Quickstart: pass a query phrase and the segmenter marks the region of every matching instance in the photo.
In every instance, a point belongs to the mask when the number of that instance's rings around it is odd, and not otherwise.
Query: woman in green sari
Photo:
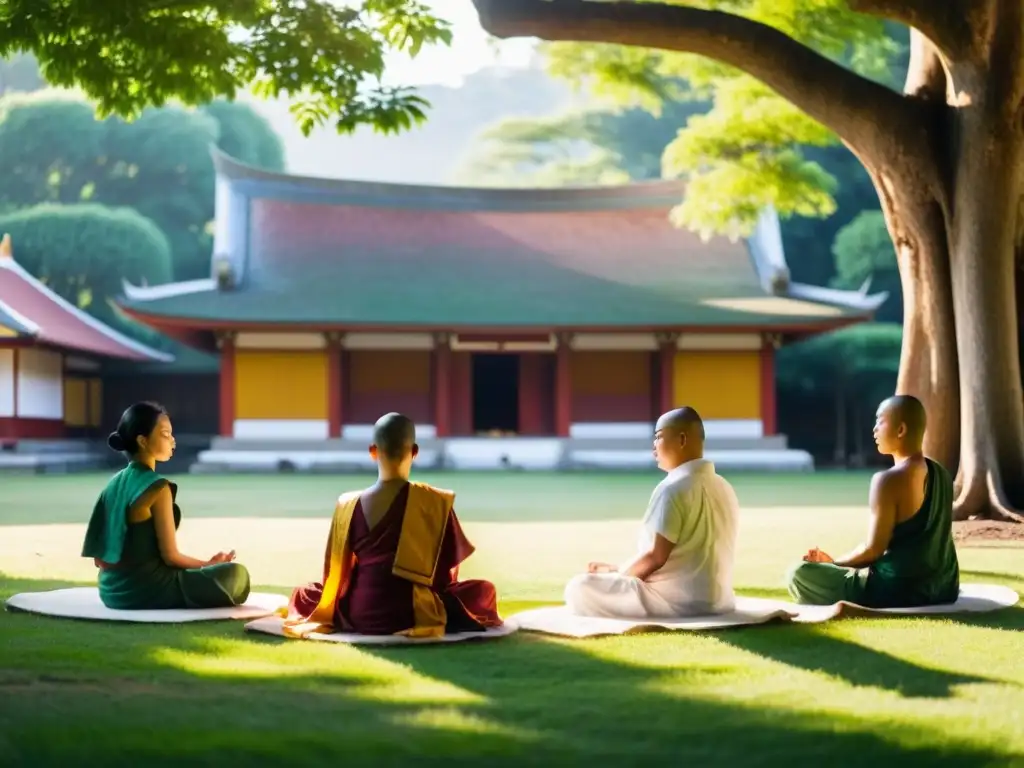
[[[99,570],[98,584],[101,601],[110,609],[128,610],[232,607],[243,604],[249,596],[250,580],[247,568],[235,562],[235,551],[219,553],[208,560],[200,560],[181,553],[177,548],[176,532],[182,515],[176,501],[177,486],[156,472],[156,463],[170,460],[175,448],[171,422],[165,409],[159,405],[144,402],[135,404],[125,411],[115,432],[108,437],[108,446],[128,456],[129,464],[111,479],[97,501],[88,526],[82,556],[93,558]]]

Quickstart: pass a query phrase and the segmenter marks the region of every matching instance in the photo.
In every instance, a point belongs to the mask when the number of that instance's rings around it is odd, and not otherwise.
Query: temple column
[[[12,362],[12,388],[13,392],[12,413],[12,419],[19,419],[19,379],[20,375],[19,368],[19,349],[16,345],[13,349]]]
[[[451,372],[451,351],[448,334],[436,334],[435,339],[435,345],[433,353],[433,396],[434,426],[438,437],[444,437],[450,434]]]
[[[658,394],[657,409],[658,416],[672,410],[675,406],[675,394],[674,390],[675,378],[675,358],[677,350],[677,334],[658,334],[658,364],[657,368],[658,376],[657,390]]]
[[[760,385],[761,417],[763,428],[763,434],[767,436],[776,435],[777,429],[775,363],[775,350],[780,342],[776,335],[766,335],[763,340],[760,356]]]
[[[235,364],[235,334],[231,332],[222,332],[217,334],[217,346],[220,351],[219,398],[219,436],[224,437],[233,437],[234,432],[236,387]]]
[[[544,428],[541,409],[544,389],[543,377],[544,369],[544,359],[539,353],[521,353],[519,357],[518,407],[519,411],[518,433],[525,436],[534,436],[544,434]]]
[[[335,332],[325,334],[327,354],[327,389],[328,437],[333,439],[340,438],[342,433],[344,396],[343,355],[341,335]]]
[[[572,420],[572,396],[570,335],[561,333],[558,338],[556,353],[555,392],[555,419],[556,435],[560,437],[569,437]]]

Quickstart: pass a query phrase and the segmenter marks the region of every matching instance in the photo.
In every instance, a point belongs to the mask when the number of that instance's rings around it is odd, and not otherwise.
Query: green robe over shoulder
[[[928,470],[925,499],[919,511],[909,519],[895,525],[889,545],[880,558],[865,569],[844,568],[830,563],[801,562],[789,574],[789,592],[799,603],[825,605],[846,601],[873,608],[911,607],[954,603],[959,596],[959,567],[952,532],[953,483],[948,471],[934,460],[926,459]]]
[[[112,478],[97,500],[87,529],[82,555],[100,561],[99,592],[104,605],[112,609],[129,610],[231,607],[245,602],[251,589],[248,570],[238,563],[222,563],[197,569],[182,569],[167,565],[162,559],[153,518],[132,524],[128,521],[129,511],[149,489],[166,484],[176,500],[177,487],[147,466],[133,462]],[[173,506],[175,529],[180,525],[181,513],[176,501]]]

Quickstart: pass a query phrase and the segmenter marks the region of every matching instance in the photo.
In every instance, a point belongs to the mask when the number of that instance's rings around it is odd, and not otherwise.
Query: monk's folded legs
[[[797,603],[813,605],[830,605],[842,601],[863,604],[864,594],[862,575],[855,569],[837,566],[831,563],[805,562],[793,567],[788,574],[787,581],[788,590],[791,596]]]
[[[565,602],[571,613],[579,616],[630,619],[640,619],[649,617],[650,613],[642,598],[643,583],[640,579],[628,577],[615,573],[589,573],[575,576],[567,584],[564,595]]]
[[[232,562],[216,564],[197,569],[184,570],[177,576],[187,608],[195,609],[224,608],[245,604],[250,592],[250,576],[246,567],[238,563]]]

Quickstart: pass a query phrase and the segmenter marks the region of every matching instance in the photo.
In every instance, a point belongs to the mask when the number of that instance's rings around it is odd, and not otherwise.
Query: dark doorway
[[[473,433],[492,432],[517,433],[519,425],[518,385],[519,381],[519,356],[512,354],[474,354],[472,360],[473,404]]]

